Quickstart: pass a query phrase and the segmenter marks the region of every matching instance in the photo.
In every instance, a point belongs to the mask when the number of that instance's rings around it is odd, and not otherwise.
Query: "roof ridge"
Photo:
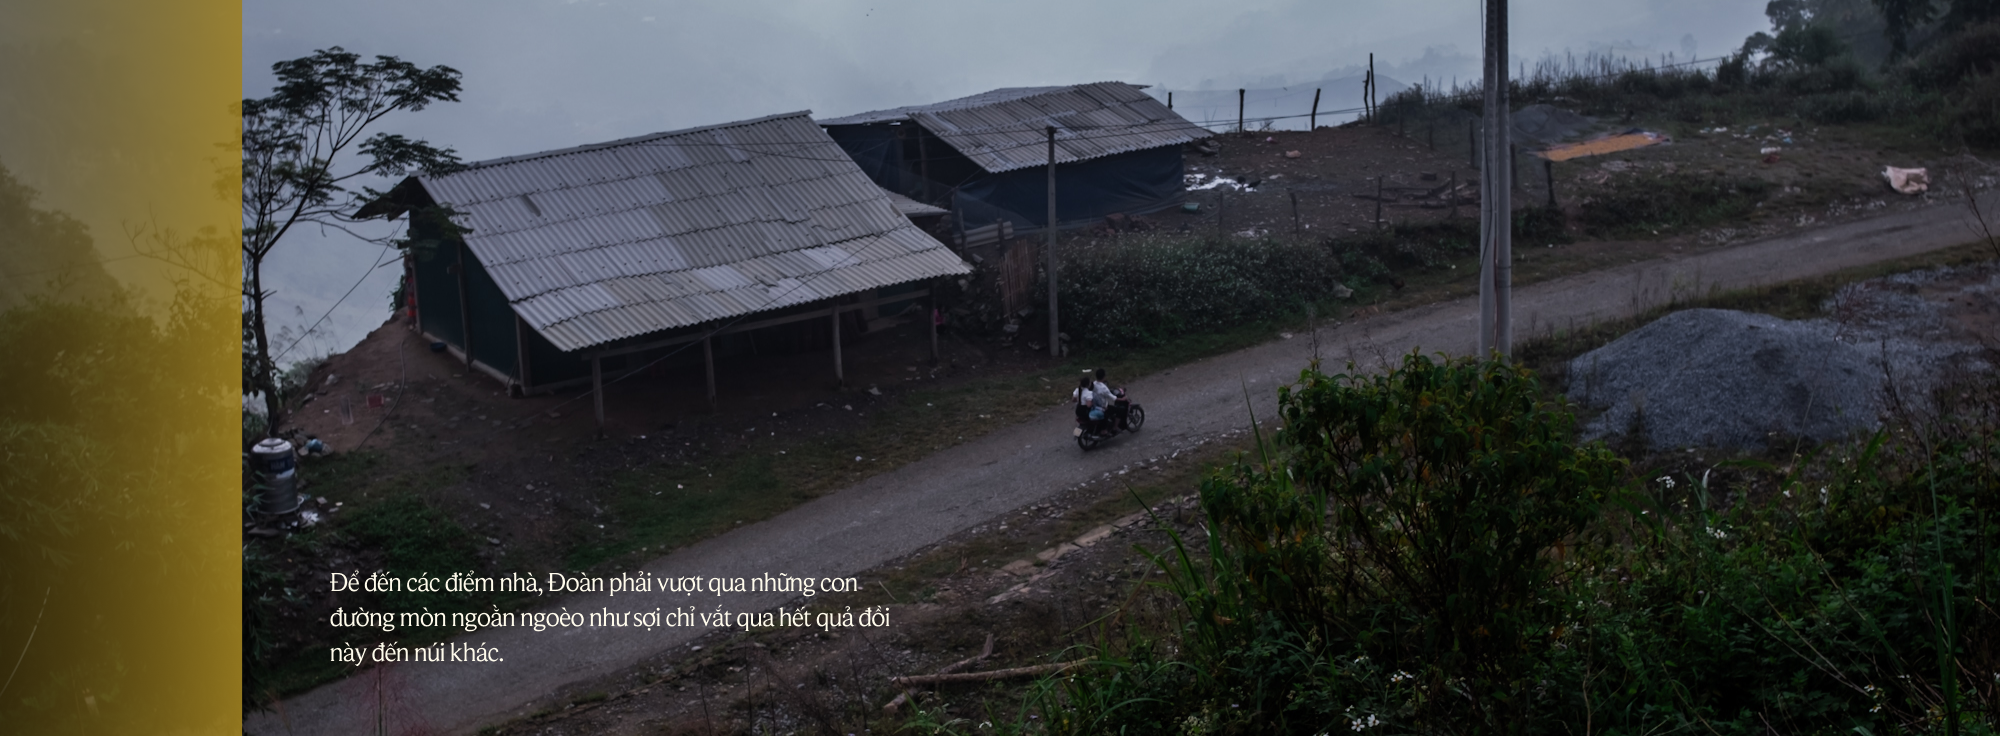
[[[787,118],[804,117],[811,123],[811,109],[793,112],[774,114],[753,119],[721,123],[642,135],[603,142],[479,161],[468,163],[454,173],[537,159],[613,148],[726,128],[743,127]]]
[[[983,108],[1029,100],[1044,96],[1066,93],[1093,86],[1122,85],[1137,90],[1143,90],[1149,86],[1114,80],[1097,81],[1063,85],[1004,87],[935,102],[886,108],[831,118],[819,124],[824,125],[843,120],[898,113],[895,117],[882,117],[882,121],[897,119],[911,119],[918,114],[937,114],[937,109],[980,97],[1018,90],[1038,90],[1021,96],[975,104],[947,108],[952,111]]]

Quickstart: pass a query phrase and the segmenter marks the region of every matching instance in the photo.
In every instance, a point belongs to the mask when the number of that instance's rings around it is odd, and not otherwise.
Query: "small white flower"
[[[1787,489],[1782,492],[1785,498],[1792,498],[1792,493]]]
[[[1663,475],[1655,481],[1661,483],[1668,489],[1673,489],[1676,485],[1674,480],[1669,476]]]
[[[1404,671],[1399,670],[1392,674],[1391,679],[1392,683],[1398,683],[1406,680],[1413,679],[1414,676]]]
[[[1717,539],[1725,539],[1729,537],[1723,529],[1712,527],[1708,527],[1707,531],[1711,536]]]

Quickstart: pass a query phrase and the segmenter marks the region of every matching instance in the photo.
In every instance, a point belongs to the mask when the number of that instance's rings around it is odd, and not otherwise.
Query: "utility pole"
[[[1503,360],[1511,355],[1511,200],[1512,169],[1511,120],[1507,90],[1507,0],[1486,0],[1484,64],[1484,95],[1481,188],[1481,248],[1479,357],[1483,360],[1497,352]]]
[[[1049,318],[1049,348],[1051,357],[1060,357],[1060,337],[1058,315],[1057,213],[1056,200],[1056,155],[1055,142],[1056,128],[1052,125],[1046,127],[1048,157],[1047,170],[1047,189],[1046,266],[1048,286],[1047,294]]]

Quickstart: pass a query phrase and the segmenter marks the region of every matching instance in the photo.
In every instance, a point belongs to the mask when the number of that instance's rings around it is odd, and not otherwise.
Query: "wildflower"
[[[1726,539],[1728,536],[1724,530],[1714,527],[1708,527],[1707,532],[1713,537],[1717,539]]]
[[[1783,496],[1786,498],[1791,498],[1792,494],[1790,490],[1783,490]]]
[[[1399,670],[1391,675],[1391,683],[1398,683],[1406,680],[1413,679],[1414,676],[1404,671]]]
[[[1673,489],[1676,485],[1674,480],[1669,476],[1663,475],[1655,481],[1661,483],[1669,490]]]
[[[1371,714],[1363,718],[1355,718],[1350,723],[1351,730],[1360,731],[1380,725],[1380,722],[1375,715]]]

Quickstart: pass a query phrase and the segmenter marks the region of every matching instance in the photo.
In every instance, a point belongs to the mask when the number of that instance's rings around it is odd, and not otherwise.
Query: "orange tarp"
[[[1552,161],[1560,161],[1587,156],[1598,155],[1633,149],[1668,142],[1668,137],[1657,133],[1644,132],[1625,134],[1554,146],[1540,153],[1541,156]]]

